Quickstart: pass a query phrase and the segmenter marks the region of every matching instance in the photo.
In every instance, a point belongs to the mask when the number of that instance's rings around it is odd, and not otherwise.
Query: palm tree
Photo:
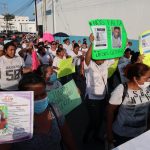
[[[9,28],[9,22],[13,20],[13,19],[16,17],[12,14],[7,13],[7,14],[2,15],[4,16],[4,20],[6,23],[6,34]]]

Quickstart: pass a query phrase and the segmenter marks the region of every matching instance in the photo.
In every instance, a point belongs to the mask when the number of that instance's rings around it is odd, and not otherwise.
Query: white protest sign
[[[143,134],[125,143],[113,149],[114,150],[150,150],[150,143],[149,145],[150,139],[150,131],[149,131],[147,132],[146,132]]]
[[[33,132],[33,112],[34,114],[33,107],[33,92],[29,92],[0,92],[0,144],[7,143],[12,143],[20,141],[25,140],[32,138]]]

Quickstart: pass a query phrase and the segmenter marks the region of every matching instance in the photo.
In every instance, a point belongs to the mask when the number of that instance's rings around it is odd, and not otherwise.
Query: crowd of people
[[[60,150],[64,147],[69,150],[78,150],[77,145],[64,117],[56,104],[48,103],[48,99],[47,92],[58,88],[73,79],[76,84],[84,104],[87,110],[89,121],[87,125],[82,139],[84,144],[88,143],[92,139],[101,142],[105,142],[106,139],[110,145],[113,144],[117,146],[143,133],[148,130],[149,118],[150,88],[149,90],[150,82],[150,67],[142,63],[144,56],[134,52],[130,48],[130,41],[128,44],[123,57],[109,60],[94,60],[92,57],[92,44],[94,40],[94,36],[91,34],[89,38],[91,43],[89,46],[85,38],[83,41],[74,41],[70,42],[69,38],[67,38],[61,43],[57,40],[52,42],[44,41],[40,38],[35,38],[35,36],[29,35],[23,35],[21,40],[18,44],[17,38],[3,45],[0,45],[0,91],[34,91],[34,133],[32,139],[11,144],[4,144],[0,145],[0,149],[7,150],[37,150],[41,149],[46,150]],[[75,73],[57,79],[57,73],[59,69],[59,62],[68,58],[72,58],[74,62],[72,62],[75,67]],[[108,80],[108,68],[119,58],[118,66],[114,74]],[[33,53],[36,54],[36,61],[38,64],[38,68],[33,68]],[[102,137],[100,137],[100,133],[102,126],[105,126],[104,131]],[[121,67],[123,73],[120,73],[119,67],[124,64],[122,68]],[[122,81],[122,76],[124,77]]]

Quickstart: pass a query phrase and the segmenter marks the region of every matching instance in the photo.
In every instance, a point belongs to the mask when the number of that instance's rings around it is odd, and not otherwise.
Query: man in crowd
[[[112,35],[112,47],[115,48],[120,48],[122,43],[121,42],[121,34],[120,27],[114,27]]]

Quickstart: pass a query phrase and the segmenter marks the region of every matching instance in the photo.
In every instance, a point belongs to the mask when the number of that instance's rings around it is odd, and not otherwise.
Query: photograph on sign
[[[89,23],[91,30],[94,36],[94,41],[92,44],[92,58],[96,60],[102,60],[123,57],[127,42],[127,34],[122,21],[118,19],[112,20],[114,19],[96,19],[94,20],[90,20]]]
[[[150,33],[147,34],[142,36],[142,45],[143,53],[145,54],[150,53]]]
[[[0,104],[0,131],[4,132],[2,131],[6,129],[4,128],[7,128],[8,125],[7,124],[8,113],[8,109],[6,105]]]
[[[95,39],[94,42],[94,49],[97,50],[102,49],[106,49],[108,47],[107,44],[107,33],[106,26],[93,26],[92,28]]]
[[[121,34],[121,28],[117,26],[113,27],[111,27],[112,35],[112,39],[111,37],[112,41],[112,48],[121,48],[122,46],[122,42],[120,41],[122,41],[121,37],[122,39]]]

